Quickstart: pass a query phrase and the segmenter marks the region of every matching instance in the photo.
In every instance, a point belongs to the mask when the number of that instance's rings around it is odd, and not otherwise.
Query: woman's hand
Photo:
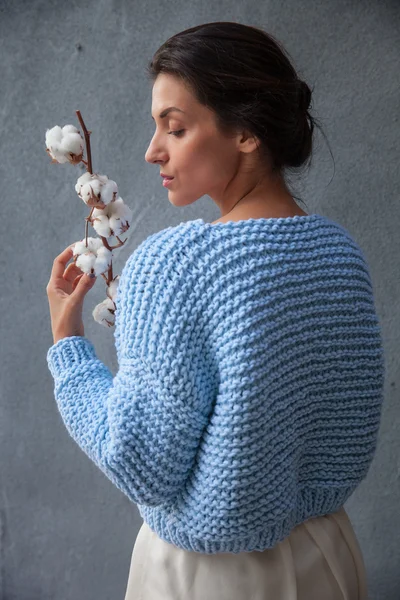
[[[50,310],[51,322],[54,344],[62,338],[73,336],[84,336],[84,328],[82,320],[82,312],[84,299],[87,293],[93,286],[96,278],[91,278],[86,274],[82,273],[81,269],[73,262],[66,267],[67,262],[73,257],[73,248],[70,246],[60,254],[54,260],[50,278],[46,290],[48,298]]]

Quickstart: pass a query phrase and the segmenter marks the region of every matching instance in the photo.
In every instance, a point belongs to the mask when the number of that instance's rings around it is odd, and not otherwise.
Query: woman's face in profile
[[[152,116],[155,122],[156,129],[145,155],[145,161],[159,165],[157,176],[162,172],[174,178],[167,188],[170,202],[176,206],[189,205],[207,193],[212,199],[221,198],[239,166],[240,154],[237,149],[236,138],[229,138],[221,134],[217,128],[213,112],[205,106],[200,104],[179,78],[162,73],[157,78],[153,86],[152,99]],[[159,116],[171,106],[181,110],[172,110],[163,117]]]

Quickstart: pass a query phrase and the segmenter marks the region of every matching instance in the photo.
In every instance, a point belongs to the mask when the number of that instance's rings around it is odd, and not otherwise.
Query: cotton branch
[[[87,164],[82,158],[82,162],[87,166],[87,171],[91,174],[93,174],[90,142],[90,135],[92,132],[88,130],[83,119],[80,110],[75,110],[84,134],[86,148]],[[119,243],[114,246],[110,246],[106,237],[100,236],[104,246],[110,251],[122,247],[127,240],[121,241],[117,235],[116,237]],[[88,226],[89,222],[92,223],[92,216],[95,206],[92,206],[89,216],[85,218],[86,223],[85,226],[85,245],[88,246],[87,237],[88,239]],[[113,277],[112,260],[110,267],[108,270],[108,277],[105,277],[103,272],[102,275],[105,280],[107,285],[112,281]],[[97,206],[97,208],[105,208],[105,206]]]
[[[75,189],[79,196],[91,210],[89,215],[85,219],[85,238],[74,245],[74,261],[83,272],[97,272],[105,279],[107,286],[107,298],[96,306],[92,314],[97,322],[104,325],[112,326],[115,312],[115,299],[119,282],[119,275],[113,277],[112,256],[112,250],[122,247],[127,240],[122,241],[119,236],[130,228],[132,216],[132,211],[118,194],[118,187],[115,181],[111,180],[105,175],[93,173],[90,140],[91,132],[87,128],[79,110],[75,110],[85,139],[74,125],[68,124],[61,128],[57,125],[46,131],[46,152],[51,158],[53,163],[78,165],[81,161],[86,167],[86,172],[78,178]],[[88,230],[89,222],[98,234],[97,238],[88,237]],[[109,236],[113,236],[118,240],[118,244],[111,246],[108,240]],[[86,147],[87,162],[82,158]]]

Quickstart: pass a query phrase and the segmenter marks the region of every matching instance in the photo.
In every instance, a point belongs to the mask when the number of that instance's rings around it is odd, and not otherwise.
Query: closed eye
[[[171,131],[167,133],[170,134],[171,134],[175,136],[176,137],[178,137],[186,130],[182,129],[181,130]]]

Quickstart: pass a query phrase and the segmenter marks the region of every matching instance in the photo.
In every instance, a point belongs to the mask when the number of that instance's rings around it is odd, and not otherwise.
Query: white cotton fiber
[[[115,202],[110,205],[111,214],[110,215],[110,227],[114,233],[115,236],[119,235],[123,233],[129,229],[133,214],[130,208],[124,203],[122,198],[118,197]]]
[[[116,182],[112,180],[107,180],[101,189],[101,199],[105,205],[107,205],[114,201],[115,198],[118,193],[118,188]]]
[[[62,129],[62,134],[64,135],[68,133],[79,133],[79,131],[75,126],[71,124],[66,124]]]
[[[46,130],[46,136],[45,138],[46,146],[49,147],[52,145],[60,143],[63,135],[62,130],[63,129],[59,126],[57,125],[52,128]]]
[[[79,133],[67,133],[61,141],[60,147],[65,153],[69,153],[78,156],[83,154],[84,147],[83,146],[83,141]]]
[[[92,179],[92,174],[86,171],[84,174],[79,177],[76,183],[75,188],[75,189],[79,196],[81,191],[82,186],[90,180]]]
[[[97,233],[105,237],[118,236],[125,232],[130,226],[133,214],[130,208],[124,203],[122,198],[118,197],[115,201],[107,205],[104,209],[94,208],[92,214],[93,226]]]
[[[117,275],[110,283],[106,290],[108,298],[109,297],[115,304],[115,301],[119,284],[120,279],[120,275]]]
[[[92,219],[92,225],[95,230],[99,235],[107,238],[112,235],[109,222],[109,218],[104,214],[99,214],[96,216],[94,216],[94,212],[93,210]],[[98,212],[100,213],[104,212],[99,209]]]
[[[92,312],[95,321],[107,327],[112,327],[115,323],[115,316],[112,311],[114,311],[115,307],[114,303],[110,298],[106,298],[104,301],[97,305]]]
[[[87,237],[87,247],[85,243],[85,238],[82,240],[75,243],[73,255],[84,253],[92,252],[96,253],[102,247],[104,247],[101,238]]]
[[[114,199],[118,192],[118,188],[116,182],[101,174],[91,174],[87,172],[78,179],[75,186],[75,189],[79,196],[86,204],[93,205],[100,204],[107,205],[113,202]]]
[[[62,128],[57,125],[56,126],[46,131],[45,144],[46,142],[46,149],[53,159],[62,164],[62,163],[71,162],[75,164],[80,161],[83,155],[84,147],[84,142],[77,128],[72,125],[67,125]]]
[[[96,259],[96,255],[92,253],[84,253],[86,254],[81,254],[77,257],[76,264],[84,273],[89,273],[93,272],[95,265]]]
[[[97,199],[98,201],[100,197],[101,183],[98,179],[93,179],[83,185],[81,189],[80,195],[83,201],[88,204],[90,200]]]
[[[75,243],[73,249],[73,254],[76,259],[75,261],[77,266],[85,273],[94,272],[96,276],[101,274],[108,270],[111,264],[113,253],[104,246],[102,240],[99,238],[88,237],[88,245],[85,244],[85,240],[80,241]]]

